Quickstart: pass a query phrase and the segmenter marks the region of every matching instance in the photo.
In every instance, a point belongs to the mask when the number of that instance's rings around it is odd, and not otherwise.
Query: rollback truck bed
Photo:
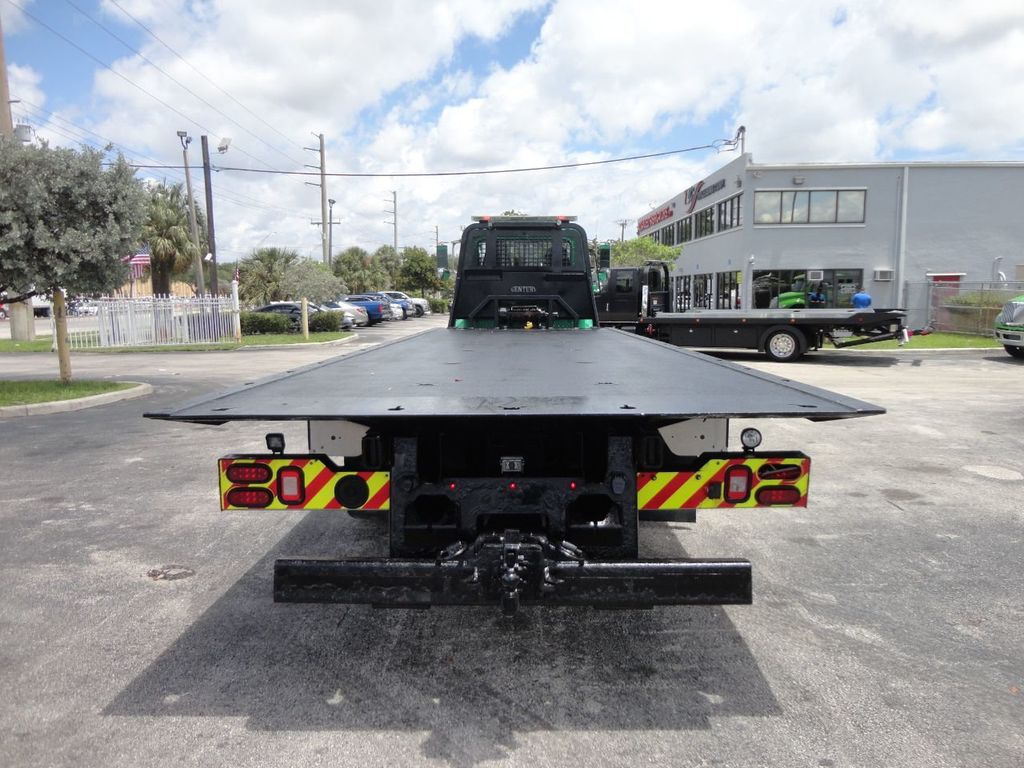
[[[882,413],[882,408],[613,329],[598,328],[585,231],[568,218],[482,217],[465,228],[449,325],[145,416],[204,424],[292,420],[308,422],[308,451],[288,452],[280,435],[267,435],[269,453],[229,455],[219,460],[221,508],[232,514],[265,510],[335,510],[387,520],[388,557],[333,559],[293,556],[275,561],[274,599],[283,602],[361,603],[384,607],[494,604],[510,615],[524,605],[586,605],[607,608],[647,608],[661,605],[750,603],[751,562],[734,558],[641,559],[638,523],[646,519],[694,521],[697,510],[806,506],[811,459],[798,451],[757,451],[758,431],[743,430],[744,451],[728,452],[730,420],[767,417],[830,420]]]
[[[906,312],[900,309],[804,308],[726,309],[689,309],[683,312],[668,312],[673,303],[670,295],[668,265],[664,262],[650,262],[641,267],[612,267],[598,273],[596,300],[601,326],[628,329],[669,344],[693,348],[753,349],[763,353],[775,362],[792,362],[808,351],[820,349],[830,343],[835,349],[889,340],[896,340],[902,345],[914,333],[905,328]]]

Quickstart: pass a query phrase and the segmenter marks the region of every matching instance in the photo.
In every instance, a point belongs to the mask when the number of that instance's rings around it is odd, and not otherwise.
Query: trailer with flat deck
[[[680,312],[668,311],[676,303],[671,295],[668,264],[664,262],[649,262],[641,267],[611,267],[598,282],[595,299],[601,325],[629,329],[666,343],[691,348],[752,349],[763,353],[774,362],[792,362],[807,352],[823,348],[828,344],[841,348],[894,339],[903,345],[911,334],[904,326],[906,312],[900,309],[826,308],[818,305],[805,294],[785,301],[790,306],[759,309],[715,309],[693,308]]]
[[[232,454],[219,460],[220,504],[226,512],[331,510],[381,518],[388,533],[387,557],[313,558],[298,553],[275,562],[274,599],[286,602],[361,603],[384,607],[495,604],[511,615],[523,605],[580,605],[607,608],[648,608],[661,605],[750,603],[752,563],[736,557],[656,559],[642,557],[642,520],[694,520],[698,510],[761,510],[807,505],[811,459],[797,450],[759,450],[759,430],[746,427],[736,447],[731,425],[738,419],[795,418],[823,421],[883,413],[880,407],[691,352],[623,331],[598,327],[585,230],[568,218],[482,217],[465,228],[449,325],[146,415],[201,424],[274,421],[306,421],[309,446],[289,451],[280,434],[267,434],[268,453]]]

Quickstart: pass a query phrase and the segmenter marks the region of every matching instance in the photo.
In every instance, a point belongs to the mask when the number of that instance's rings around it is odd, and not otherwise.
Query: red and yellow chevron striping
[[[280,510],[326,510],[335,509],[388,510],[390,505],[390,473],[377,471],[347,471],[336,468],[328,462],[313,456],[287,458],[249,457],[237,456],[219,459],[219,482],[221,510],[229,510],[258,508]],[[233,503],[243,491],[255,492],[251,497],[268,503]]]
[[[791,458],[756,457],[717,458],[708,460],[696,471],[641,472],[637,474],[637,509],[650,510],[707,509],[714,508],[750,508],[768,506],[806,506],[809,483],[810,459],[804,456]],[[738,476],[740,492],[731,494],[728,481]],[[791,489],[772,492],[768,489]]]

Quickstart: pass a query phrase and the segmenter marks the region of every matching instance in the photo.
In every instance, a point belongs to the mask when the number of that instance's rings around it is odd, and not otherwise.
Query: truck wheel
[[[1013,357],[1020,359],[1024,359],[1024,347],[1008,345],[1004,345],[1006,352]]]
[[[786,329],[781,329],[772,333],[767,337],[764,347],[765,354],[770,359],[777,362],[792,362],[801,356],[802,350],[800,340],[794,331]]]

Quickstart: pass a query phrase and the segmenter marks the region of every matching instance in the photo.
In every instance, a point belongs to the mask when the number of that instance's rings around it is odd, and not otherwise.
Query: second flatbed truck
[[[910,336],[904,325],[906,313],[899,309],[792,308],[744,309],[689,309],[683,312],[670,312],[673,302],[670,294],[668,265],[664,262],[650,262],[642,267],[611,267],[607,279],[599,282],[595,298],[601,325],[632,329],[641,334],[673,345],[694,348],[752,349],[763,353],[774,362],[792,362],[808,351],[819,349],[828,344],[840,348],[894,339],[903,344]]]
[[[484,217],[465,228],[449,325],[161,411],[148,417],[206,424],[289,420],[307,422],[308,448],[290,452],[277,432],[266,435],[269,453],[232,454],[219,460],[221,508],[232,514],[265,510],[333,510],[380,517],[387,527],[387,557],[313,558],[298,554],[275,561],[274,599],[286,602],[364,603],[384,607],[495,604],[511,615],[522,605],[578,605],[608,608],[648,608],[660,605],[746,603],[752,600],[751,562],[741,558],[641,558],[640,520],[695,520],[696,510],[774,508],[807,505],[811,459],[795,450],[758,451],[759,431],[743,429],[741,450],[729,450],[731,420],[751,418],[843,419],[881,413],[877,406],[597,325],[585,231],[567,218]],[[662,373],[653,379],[636,373],[653,367]]]

